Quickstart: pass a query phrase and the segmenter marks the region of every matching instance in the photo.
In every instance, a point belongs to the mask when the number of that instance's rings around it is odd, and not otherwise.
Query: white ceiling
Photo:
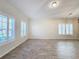
[[[78,17],[79,15],[79,0],[58,0],[59,2],[59,6],[56,8],[51,8],[53,9],[48,8],[48,4],[53,0],[8,0],[6,1],[18,8],[20,9],[18,10],[21,10],[25,15],[30,17],[33,18],[52,18],[65,17],[73,17],[71,16],[75,17]],[[72,16],[68,14],[71,13],[72,13]]]

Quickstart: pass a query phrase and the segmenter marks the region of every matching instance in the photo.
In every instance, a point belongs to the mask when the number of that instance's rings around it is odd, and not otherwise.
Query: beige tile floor
[[[79,41],[77,40],[48,40],[50,39],[46,40],[42,40],[36,39],[38,40],[29,40],[18,47],[2,58],[0,59],[79,59]]]

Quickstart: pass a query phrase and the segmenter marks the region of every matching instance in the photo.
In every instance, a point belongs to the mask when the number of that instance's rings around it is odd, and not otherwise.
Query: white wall
[[[78,31],[79,33],[78,29],[79,31],[78,26],[77,19],[75,18],[71,18],[67,19],[63,18],[58,19],[54,18],[56,19],[41,19],[35,20],[31,20],[31,21],[30,25],[31,23],[30,28],[30,36],[29,34],[30,39],[78,39],[79,35],[78,37]],[[74,27],[74,35],[71,36],[67,35],[69,36],[65,35],[59,35],[58,32],[58,24],[62,24],[63,23],[73,23]]]
[[[9,15],[10,16],[14,16],[15,17],[16,27],[16,36],[14,40],[15,41],[9,42],[8,42],[5,44],[0,46],[0,57],[4,56],[6,54],[19,45],[28,39],[28,19],[21,11],[20,12],[18,8],[17,10],[14,6],[11,5],[7,2],[5,1],[7,0],[3,1],[5,0],[0,0],[0,14],[4,13],[5,15],[5,13]],[[25,34],[27,34],[23,39],[20,35],[20,22],[23,21],[27,23],[27,33]]]

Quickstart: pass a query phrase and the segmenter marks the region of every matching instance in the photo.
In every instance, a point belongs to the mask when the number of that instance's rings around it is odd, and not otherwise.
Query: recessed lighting
[[[54,8],[58,6],[59,4],[59,2],[57,1],[51,1],[48,6],[50,8]]]

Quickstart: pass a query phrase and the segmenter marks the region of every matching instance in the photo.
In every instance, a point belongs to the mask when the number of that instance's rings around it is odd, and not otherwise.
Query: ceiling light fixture
[[[51,1],[48,6],[50,8],[54,8],[58,6],[59,4],[59,2],[57,1]]]

